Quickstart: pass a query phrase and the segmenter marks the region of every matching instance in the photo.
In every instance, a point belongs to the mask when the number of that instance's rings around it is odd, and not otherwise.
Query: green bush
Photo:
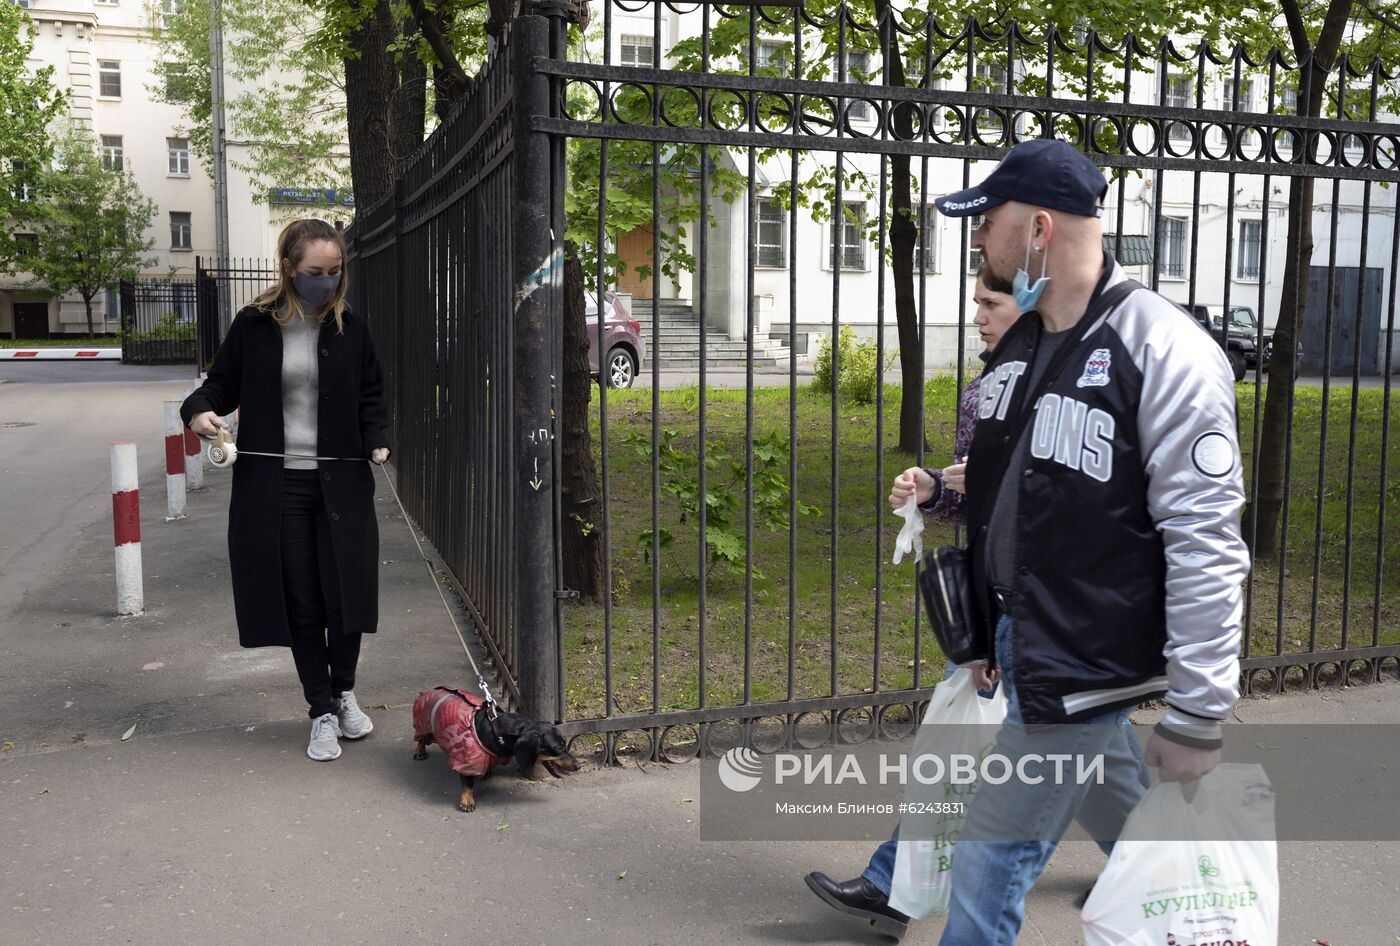
[[[156,325],[149,330],[128,332],[123,334],[124,339],[132,341],[195,341],[197,337],[197,328],[194,322],[180,322],[179,312],[171,311],[162,314]]]
[[[841,367],[840,393],[844,399],[859,405],[868,405],[875,402],[885,372],[892,367],[897,356],[892,352],[886,352],[882,363],[879,355],[877,343],[873,340],[868,340],[857,345],[849,356],[844,355]]]
[[[832,392],[832,363],[831,336],[826,336],[821,342],[815,363],[814,377],[810,387],[814,392],[823,394]],[[855,332],[850,326],[841,326],[839,338],[839,361],[842,366],[848,365],[850,354],[855,344]]]
[[[897,354],[887,351],[882,364],[875,339],[856,342],[856,334],[850,326],[842,326],[839,338],[839,394],[853,404],[868,405],[875,401],[885,372],[894,364]],[[829,335],[819,346],[811,389],[818,393],[831,393],[832,353]]]

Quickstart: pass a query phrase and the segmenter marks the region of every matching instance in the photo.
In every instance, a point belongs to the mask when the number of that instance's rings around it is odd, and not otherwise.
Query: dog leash
[[[452,608],[447,601],[442,584],[418,537],[417,532],[403,505],[388,471],[383,469],[383,464],[373,464],[380,468],[403,518],[413,537],[421,558],[428,570],[430,576],[471,666],[478,679],[478,685],[485,701],[489,719],[494,722],[497,715],[496,702],[483,675],[476,663],[465,640]]]
[[[417,532],[396,490],[392,477],[384,470],[384,479],[413,538],[422,560],[426,567],[473,671],[478,676],[478,686],[485,701],[489,719],[494,722],[497,717],[497,704],[483,675],[472,655],[452,609],[447,600],[441,582],[418,537]],[[341,458],[266,452],[237,449],[227,430],[221,428],[209,444],[208,451],[211,464],[218,468],[230,467],[239,455],[322,461],[345,461],[372,462],[369,458],[357,457]],[[383,464],[373,464],[383,469]]]

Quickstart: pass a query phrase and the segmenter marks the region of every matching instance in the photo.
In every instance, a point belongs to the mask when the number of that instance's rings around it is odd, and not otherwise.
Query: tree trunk
[[[562,551],[565,586],[578,592],[582,599],[602,600],[604,575],[600,490],[592,451],[589,421],[592,380],[588,362],[589,344],[586,325],[583,272],[574,242],[566,240],[564,272],[561,447],[561,497],[563,521]],[[600,313],[600,321],[606,324],[605,313]],[[600,383],[606,383],[606,376],[600,374]]]
[[[1306,307],[1313,246],[1313,220],[1314,180],[1295,177],[1290,184],[1289,217],[1283,290],[1273,344],[1258,458],[1259,490],[1247,509],[1243,525],[1244,536],[1256,535],[1252,553],[1256,559],[1275,559],[1287,538],[1279,535],[1281,513],[1286,492],[1285,467],[1292,390],[1296,375],[1296,341]],[[1300,70],[1308,68],[1307,95],[1299,94],[1298,113],[1300,117],[1319,117],[1324,103],[1328,79],[1350,17],[1351,0],[1331,0],[1315,45],[1311,44],[1298,0],[1280,0]],[[1316,157],[1316,144],[1309,145],[1312,159]]]
[[[426,102],[426,88],[427,68],[413,49],[419,34],[415,20],[406,20],[402,30],[408,42],[399,65],[399,91],[394,97],[393,133],[393,155],[398,162],[412,155],[421,145],[424,139]]]
[[[95,333],[92,314],[92,296],[84,294],[83,297],[85,305],[86,314],[87,334],[90,339],[95,337]]]
[[[345,59],[346,98],[352,182],[357,208],[367,208],[392,189],[397,169],[391,150],[387,103],[391,102],[398,83],[399,69],[389,48],[397,33],[388,0],[358,0],[366,8],[373,7],[360,28],[348,37],[357,56]]]
[[[916,456],[926,443],[921,422],[924,366],[924,346],[919,330],[914,284],[914,258],[918,237],[918,226],[914,221],[911,192],[910,156],[890,155],[892,191],[888,229],[899,346],[902,385],[898,449]],[[885,72],[890,85],[904,86],[905,76],[896,30],[889,28],[891,13],[887,0],[876,0],[876,19],[882,23],[882,46]],[[912,105],[904,104],[895,107],[893,129],[896,138],[911,141],[914,137]]]
[[[1289,217],[1284,274],[1278,320],[1274,330],[1272,354],[1268,374],[1268,384],[1261,427],[1260,451],[1256,461],[1259,472],[1257,492],[1246,510],[1243,531],[1246,538],[1254,537],[1253,555],[1261,559],[1275,559],[1283,539],[1278,534],[1286,487],[1286,454],[1290,412],[1290,397],[1297,371],[1296,358],[1297,339],[1306,305],[1308,290],[1308,274],[1313,250],[1312,213],[1314,193],[1314,179],[1294,177],[1290,184]]]

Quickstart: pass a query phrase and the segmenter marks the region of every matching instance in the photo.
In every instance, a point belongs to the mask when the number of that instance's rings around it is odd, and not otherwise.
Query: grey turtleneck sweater
[[[283,327],[282,392],[285,453],[317,456],[318,365],[316,356],[320,325],[302,315]],[[319,463],[314,460],[284,459],[284,469],[316,469]]]

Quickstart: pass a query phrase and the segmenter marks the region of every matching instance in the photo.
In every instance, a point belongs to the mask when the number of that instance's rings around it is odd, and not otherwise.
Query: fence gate
[[[193,280],[183,279],[160,280],[140,279],[135,281],[122,281],[119,286],[122,336],[122,359],[124,363],[155,365],[160,364],[196,364],[195,286]]]
[[[197,357],[200,371],[207,370],[219,345],[227,333],[229,325],[234,315],[264,289],[274,284],[279,277],[275,260],[244,258],[226,261],[222,266],[217,260],[196,258]]]

